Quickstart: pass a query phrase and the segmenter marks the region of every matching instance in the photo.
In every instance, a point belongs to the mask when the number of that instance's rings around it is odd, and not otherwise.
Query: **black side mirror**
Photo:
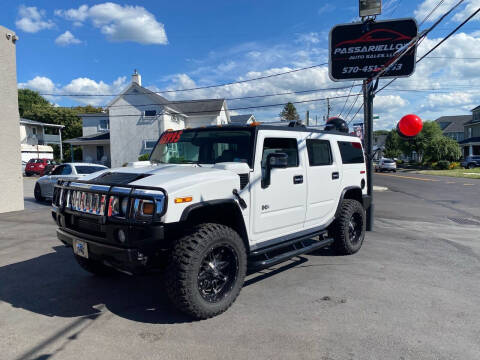
[[[288,155],[285,153],[271,153],[267,155],[266,162],[266,166],[264,179],[262,181],[262,188],[266,188],[270,185],[271,179],[271,170],[274,168],[287,168],[288,164]]]

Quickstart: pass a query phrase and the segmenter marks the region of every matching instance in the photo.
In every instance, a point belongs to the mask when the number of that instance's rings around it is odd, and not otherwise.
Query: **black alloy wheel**
[[[349,238],[352,244],[355,245],[359,242],[362,234],[362,223],[363,219],[359,213],[354,213],[351,217],[349,221]]]
[[[211,249],[205,256],[201,264],[198,275],[198,289],[202,298],[211,303],[215,303],[223,299],[232,289],[238,276],[239,266],[238,258],[234,249],[227,244],[221,244]]]
[[[38,183],[35,186],[34,190],[34,194],[35,200],[40,202],[43,201],[44,201],[44,197],[42,196],[41,189]]]

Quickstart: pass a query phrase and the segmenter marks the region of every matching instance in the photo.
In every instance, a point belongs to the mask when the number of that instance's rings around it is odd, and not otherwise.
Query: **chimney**
[[[132,83],[136,83],[137,85],[141,86],[141,76],[137,71],[135,68],[133,75],[132,73]]]

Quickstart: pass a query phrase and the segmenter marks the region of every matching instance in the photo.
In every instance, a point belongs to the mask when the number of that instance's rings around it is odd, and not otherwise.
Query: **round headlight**
[[[122,199],[121,204],[121,210],[122,214],[126,216],[127,214],[128,198],[126,197]]]

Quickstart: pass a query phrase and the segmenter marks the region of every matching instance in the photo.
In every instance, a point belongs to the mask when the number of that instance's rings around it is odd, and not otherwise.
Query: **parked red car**
[[[42,177],[45,173],[45,171],[51,169],[53,165],[55,165],[54,161],[50,159],[42,158],[40,159],[30,159],[25,168],[25,174],[26,176],[30,176],[36,174]]]

